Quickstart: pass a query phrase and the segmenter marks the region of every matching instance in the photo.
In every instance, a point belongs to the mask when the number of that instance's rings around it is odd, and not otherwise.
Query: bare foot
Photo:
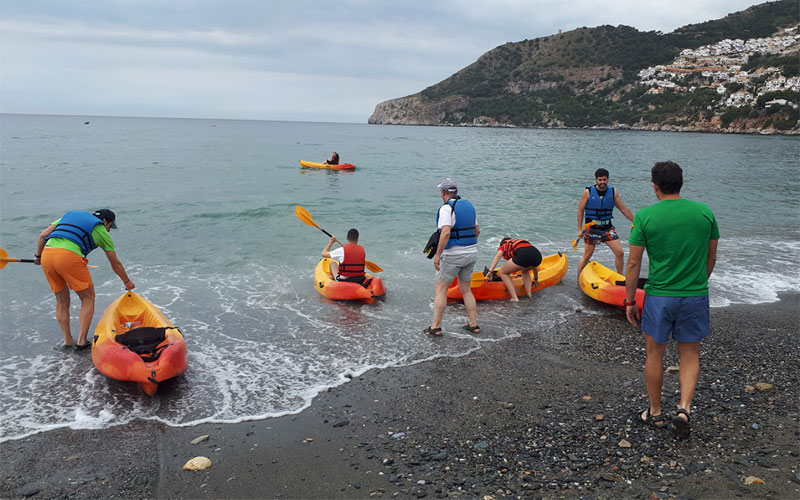
[[[514,296],[509,299],[512,302],[519,302],[519,301],[518,297]]]

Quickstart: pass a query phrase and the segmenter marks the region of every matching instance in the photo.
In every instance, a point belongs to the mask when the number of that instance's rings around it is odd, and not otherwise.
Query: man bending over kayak
[[[81,211],[69,211],[42,231],[39,236],[34,257],[34,264],[41,266],[48,282],[56,298],[56,317],[63,334],[65,347],[75,346],[76,350],[91,347],[91,342],[86,339],[94,312],[95,292],[86,256],[98,247],[103,249],[112,268],[122,281],[126,290],[132,290],[135,286],[128,276],[123,265],[116,256],[114,245],[109,233],[110,229],[116,228],[114,212],[108,209],[102,209],[92,213]],[[79,315],[79,336],[76,344],[70,332],[70,297],[69,288],[75,290],[81,301],[81,307]]]
[[[359,233],[357,229],[353,228],[347,232],[347,244],[337,249],[331,250],[332,245],[339,240],[333,235],[321,253],[323,257],[331,259],[330,268],[331,276],[335,277],[337,281],[345,281],[363,284],[365,277],[365,251],[362,246],[358,245]]]

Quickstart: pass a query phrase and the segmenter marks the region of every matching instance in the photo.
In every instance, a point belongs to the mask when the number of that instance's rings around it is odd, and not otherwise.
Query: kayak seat
[[[115,340],[126,348],[141,356],[145,362],[149,362],[157,360],[162,352],[169,344],[159,347],[159,345],[166,340],[166,330],[174,327],[139,327],[115,336]]]

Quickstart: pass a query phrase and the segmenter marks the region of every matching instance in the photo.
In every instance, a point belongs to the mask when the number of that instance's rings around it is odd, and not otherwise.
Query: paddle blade
[[[571,240],[571,245],[574,251],[577,251],[577,241],[574,239]]]
[[[312,217],[310,213],[302,206],[298,205],[295,211],[296,216],[307,225],[312,226],[318,227],[314,222]]]
[[[383,270],[382,268],[373,262],[369,261],[365,261],[365,264],[366,268],[372,272],[382,272]]]

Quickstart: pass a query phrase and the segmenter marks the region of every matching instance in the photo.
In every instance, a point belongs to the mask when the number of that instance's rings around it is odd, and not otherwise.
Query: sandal
[[[668,425],[665,418],[663,414],[652,416],[650,412],[649,408],[642,410],[636,410],[632,418],[639,423],[643,425],[654,427],[660,429],[664,428]],[[643,420],[642,415],[644,413],[646,413],[646,416]]]
[[[75,350],[79,350],[78,351],[87,349],[91,347],[91,342],[87,342],[86,344],[74,344],[74,345]]]
[[[427,335],[440,336],[442,335],[442,330],[439,326],[439,328],[433,328],[429,326],[423,330],[423,333]]]
[[[691,421],[691,416],[687,410],[679,408],[672,420],[672,428],[674,436],[681,438],[688,438],[691,430],[690,419]],[[684,415],[686,418],[681,418],[680,415]]]
[[[475,334],[480,333],[480,328],[478,325],[472,326],[468,324],[463,326],[462,327],[462,328],[471,333]]]

